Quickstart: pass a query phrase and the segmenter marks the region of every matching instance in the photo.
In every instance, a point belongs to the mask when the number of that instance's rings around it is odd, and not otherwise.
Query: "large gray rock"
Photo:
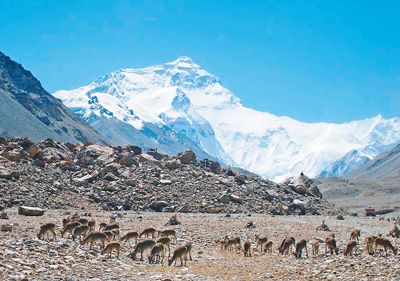
[[[192,164],[196,162],[196,156],[194,152],[190,150],[188,150],[186,151],[181,153],[177,156],[181,163],[184,164]]]
[[[45,212],[45,210],[40,208],[24,206],[20,206],[18,210],[18,214],[20,215],[29,216],[43,216]]]

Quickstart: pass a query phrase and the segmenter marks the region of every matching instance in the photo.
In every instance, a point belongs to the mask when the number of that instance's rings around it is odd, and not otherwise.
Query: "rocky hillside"
[[[0,52],[0,136],[7,137],[27,137],[33,140],[39,141],[50,137],[57,140],[74,143],[87,141],[102,142],[102,138],[97,133],[97,132],[80,119],[62,104],[62,102],[52,96],[42,87],[40,82],[27,70],[4,54]]]
[[[224,212],[240,213],[251,212],[277,214],[334,214],[338,212],[333,205],[322,199],[318,190],[311,180],[302,175],[295,182],[291,181],[279,185],[255,176],[240,174],[236,171],[222,169],[218,162],[207,160],[198,160],[193,152],[187,151],[174,157],[168,156],[153,150],[143,153],[140,148],[132,145],[113,147],[87,143],[74,145],[60,143],[49,139],[36,144],[26,139],[14,139],[7,142],[4,138],[0,143],[0,189],[2,190],[0,204],[4,207],[11,207],[15,205],[28,205],[37,207],[56,208],[81,207],[85,204],[93,204],[107,210],[135,210],[173,212],[195,212],[218,213]]]
[[[389,181],[398,182],[400,181],[400,144],[388,152],[383,153],[379,155],[371,161],[361,167],[348,175],[351,178],[367,178],[372,179]]]

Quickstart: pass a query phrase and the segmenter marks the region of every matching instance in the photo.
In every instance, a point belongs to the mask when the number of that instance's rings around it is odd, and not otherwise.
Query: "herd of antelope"
[[[279,254],[286,255],[291,253],[297,258],[301,258],[304,250],[307,257],[309,257],[308,252],[308,243],[311,247],[311,253],[315,256],[319,255],[320,244],[325,244],[325,256],[329,253],[339,255],[339,249],[336,241],[335,234],[330,234],[325,240],[315,237],[311,240],[302,239],[296,243],[295,237],[285,237],[278,247]],[[381,251],[381,255],[385,254],[387,257],[389,249],[395,256],[398,250],[387,237],[377,236],[369,236],[365,238],[366,252],[373,256],[376,252]],[[249,239],[244,242],[242,248],[240,237],[231,237],[225,236],[223,239],[214,241],[219,244],[220,244],[221,250],[230,251],[242,251],[245,257],[251,257],[251,247],[252,243]],[[343,253],[345,256],[356,255],[357,247],[360,244],[361,230],[353,230],[350,235],[349,241],[346,246]],[[273,242],[268,239],[267,236],[262,236],[256,235],[255,240],[255,250],[267,253],[272,253]],[[400,232],[396,224],[393,229],[389,232],[388,236],[399,238]],[[321,230],[321,226],[319,226],[316,231]],[[324,230],[327,228],[323,221]]]
[[[133,231],[129,231],[121,235],[120,230],[120,226],[115,218],[111,218],[109,223],[100,222],[96,231],[96,220],[81,217],[77,214],[74,215],[63,218],[62,222],[61,237],[66,236],[74,241],[78,238],[82,246],[90,243],[90,249],[92,249],[94,244],[99,244],[102,255],[107,254],[111,259],[111,254],[115,251],[118,259],[123,246],[130,246],[131,242],[136,243],[131,253],[127,256],[136,261],[136,255],[140,254],[140,260],[143,260],[143,255],[145,251],[149,251],[148,259],[150,263],[164,263],[164,256],[168,250],[168,265],[175,263],[179,259],[183,267],[188,259],[192,260],[191,252],[192,250],[192,244],[189,242],[176,248],[171,256],[171,242],[177,242],[177,238],[176,231],[172,229],[158,231],[153,227],[147,228],[140,232]],[[51,222],[41,225],[37,237],[44,240],[46,235],[48,240],[56,240],[56,224]]]
[[[99,244],[102,256],[107,253],[110,259],[112,254],[115,250],[118,259],[123,246],[130,246],[133,241],[134,245],[133,251],[128,254],[131,259],[136,260],[136,256],[140,253],[140,260],[143,260],[143,255],[147,250],[149,263],[163,264],[166,252],[168,251],[168,265],[175,264],[179,259],[183,267],[188,259],[192,260],[191,252],[193,247],[191,242],[176,247],[171,258],[171,242],[177,243],[177,238],[176,231],[172,229],[158,231],[153,227],[149,227],[140,232],[133,231],[129,231],[121,235],[120,230],[120,226],[115,218],[111,218],[109,223],[100,223],[96,231],[96,221],[75,214],[62,219],[61,238],[66,235],[74,241],[78,238],[82,246],[89,244],[91,250],[94,244]],[[312,240],[302,239],[296,243],[295,237],[285,237],[277,249],[280,255],[288,255],[291,253],[297,258],[301,258],[304,250],[307,257],[309,257],[307,245],[311,245],[311,253],[315,256],[319,255],[320,244],[325,244],[325,255],[329,253],[339,255],[339,250],[334,233],[330,235],[324,240],[315,236]],[[220,244],[221,250],[230,251],[243,252],[245,257],[252,257],[252,242],[248,239],[241,246],[241,238],[225,236],[223,239],[214,241]],[[379,250],[383,250],[386,257],[389,249],[395,256],[398,249],[394,247],[389,239],[380,235],[378,236],[369,236],[365,238],[366,251],[372,256]],[[357,247],[360,244],[361,230],[353,230],[350,235],[349,240],[343,252],[345,256],[356,255]],[[56,238],[56,223],[46,223],[41,226],[37,236],[40,240],[45,238],[55,240]],[[256,235],[255,240],[255,250],[266,253],[272,253],[273,243],[265,236]],[[399,238],[400,232],[396,224],[387,236]],[[324,222],[315,230],[329,230]]]

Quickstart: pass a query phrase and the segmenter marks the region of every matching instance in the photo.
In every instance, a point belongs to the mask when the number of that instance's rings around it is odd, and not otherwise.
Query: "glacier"
[[[388,150],[400,141],[400,118],[385,119],[380,115],[366,119],[338,124],[332,123],[306,123],[284,116],[254,110],[245,106],[238,97],[225,87],[219,79],[202,68],[189,57],[180,57],[176,61],[139,69],[130,68],[117,70],[85,86],[76,89],[56,91],[53,95],[62,100],[64,104],[90,124],[111,143],[116,144],[132,143],[150,148],[157,148],[168,153],[175,153],[190,148],[201,158],[205,157],[217,159],[226,165],[237,166],[278,182],[302,172],[312,177],[320,175],[332,175],[349,172],[368,160],[381,153]],[[342,159],[350,154],[352,158],[350,162]]]

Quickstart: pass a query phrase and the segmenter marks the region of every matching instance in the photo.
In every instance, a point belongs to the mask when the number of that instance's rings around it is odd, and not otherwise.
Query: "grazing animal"
[[[314,240],[311,242],[311,246],[312,254],[314,255],[318,255],[319,253],[319,242],[318,240]]]
[[[83,240],[81,243],[83,245],[90,243],[90,249],[92,249],[94,243],[98,242],[100,244],[101,248],[102,249],[103,249],[105,245],[105,241],[107,240],[107,236],[105,233],[98,231],[96,232],[92,232],[87,235]]]
[[[329,236],[328,236],[325,241],[325,254],[327,254],[328,248],[331,254],[332,256],[335,251],[336,255],[339,253],[339,248],[338,250],[337,246],[334,234],[333,234]]]
[[[79,218],[81,219],[76,220],[83,225],[85,224],[88,225],[89,221],[88,219],[84,218]]]
[[[175,243],[177,240],[176,231],[172,229],[170,229],[168,230],[158,231],[158,236],[161,237],[167,237],[171,236],[174,237]]]
[[[80,222],[74,221],[72,222],[71,222],[65,225],[61,232],[61,237],[64,237],[65,233],[69,232],[68,233],[70,234],[70,238],[72,236],[74,229],[78,226],[82,224],[78,223]]]
[[[282,254],[288,254],[291,249],[292,245],[294,248],[295,244],[295,239],[292,237],[286,237],[282,242],[279,248],[279,253]]]
[[[190,242],[188,242],[185,244],[186,250],[187,248],[186,252],[186,256],[189,256],[190,261],[192,261],[192,255],[191,257],[192,247],[192,243]]]
[[[139,238],[142,238],[144,236],[148,238],[151,237],[153,239],[154,239],[156,231],[157,230],[153,227],[150,227],[145,229],[140,233]]]
[[[111,231],[102,231],[107,237],[106,241],[109,242],[111,242],[112,241],[114,237],[114,233]]]
[[[88,225],[84,224],[86,225],[80,225],[75,228],[73,232],[72,237],[73,241],[75,241],[76,237],[80,236],[79,237],[79,241],[81,241],[82,236],[84,236],[89,230],[90,229]]]
[[[62,219],[62,224],[64,228],[65,226],[65,225],[71,222],[71,218],[70,217],[66,217]]]
[[[374,253],[374,242],[376,238],[379,238],[376,236],[369,236],[365,238],[366,248],[366,249],[368,253],[368,254],[373,255]]]
[[[99,224],[99,231],[103,230],[107,225],[108,224],[103,222]]]
[[[135,244],[137,243],[138,237],[139,236],[138,232],[133,231],[129,231],[131,232],[128,232],[123,236],[120,238],[121,243],[123,240],[125,245],[128,241],[130,243],[131,240],[135,240]]]
[[[185,265],[186,267],[187,253],[188,250],[186,246],[180,246],[174,250],[172,258],[171,257],[168,261],[168,265],[171,266],[172,263],[175,262],[174,265],[176,265],[176,260],[179,258],[181,262],[181,266]]]
[[[156,243],[156,241],[148,239],[139,242],[136,244],[134,249],[132,253],[128,254],[130,255],[128,256],[134,260],[136,259],[136,256],[139,252],[141,255],[141,259],[139,260],[143,260],[143,252],[148,249],[151,249]]]
[[[300,240],[297,244],[296,242],[295,251],[294,255],[297,257],[295,258],[301,258],[302,252],[304,248],[305,250],[307,258],[308,256],[307,241],[304,239]]]
[[[47,239],[49,239],[49,232],[51,233],[53,237],[52,240],[55,240],[56,238],[55,227],[57,226],[53,223],[47,223],[42,225],[41,224],[39,232],[37,235],[38,239],[44,239],[44,236],[46,233]]]
[[[119,238],[120,237],[120,233],[119,229],[114,229],[110,231],[113,233],[113,238],[115,241],[117,236]]]
[[[231,238],[227,240],[226,241],[224,247],[224,249],[229,251],[234,249],[236,246],[236,248],[240,248],[241,246],[241,242],[239,237],[235,237],[237,238]]]
[[[349,242],[348,241],[345,252],[344,253],[345,256],[351,255],[354,250],[354,255],[356,255],[356,248],[357,244],[356,240],[353,240]]]
[[[255,235],[257,236],[255,237],[257,242],[257,250],[259,245],[260,247],[260,251],[264,250],[263,249],[263,247],[268,241],[268,240],[267,236],[262,236],[260,237],[259,235]]]
[[[377,251],[378,247],[384,249],[386,255],[387,257],[387,249],[389,249],[394,253],[392,254],[397,255],[397,248],[395,248],[387,238],[379,237],[374,240],[375,247],[375,251]]]
[[[244,242],[243,246],[244,256],[247,257],[251,257],[251,242],[248,240]]]
[[[110,242],[112,243],[108,243],[103,249],[101,253],[103,255],[108,252],[109,254],[109,258],[111,258],[111,255],[114,250],[117,252],[117,258],[119,258],[120,252],[122,247],[120,243],[118,242]]]
[[[95,227],[96,223],[95,220],[90,220],[88,223],[88,225],[91,231],[95,231]]]
[[[157,243],[157,244],[153,246],[148,257],[149,261],[149,263],[157,263],[157,264],[161,262],[163,265],[164,257],[164,251],[165,253],[164,245],[160,243]]]
[[[119,224],[108,224],[110,225],[106,225],[103,229],[105,231],[110,231],[115,229],[119,229],[120,228]]]
[[[351,232],[350,239],[351,240],[356,240],[358,242],[361,235],[360,233],[362,232],[359,230],[354,230]]]
[[[273,243],[272,241],[268,241],[265,245],[264,252],[272,253],[272,249]]]
[[[165,252],[168,248],[168,258],[170,255],[170,245],[171,241],[169,237],[162,237],[158,239],[157,240],[156,242],[164,245],[164,250]]]
[[[398,225],[394,225],[393,229],[390,231],[388,236],[392,236],[394,238],[399,238],[400,236],[400,231],[398,227],[396,226]]]

